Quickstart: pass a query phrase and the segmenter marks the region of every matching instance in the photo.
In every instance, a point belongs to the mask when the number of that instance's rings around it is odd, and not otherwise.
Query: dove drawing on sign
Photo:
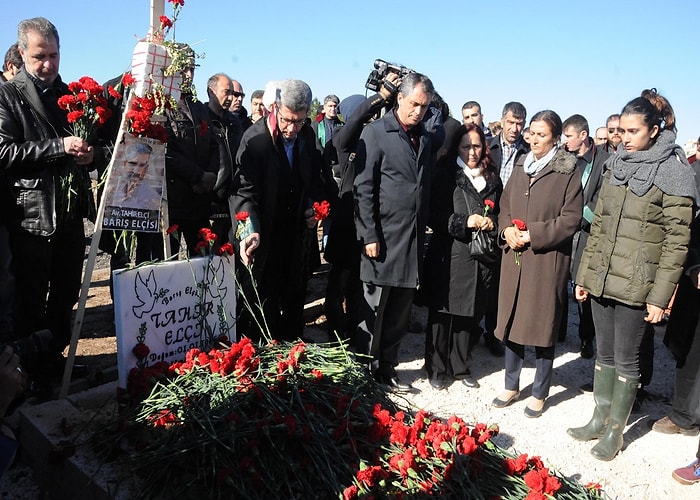
[[[224,266],[223,259],[219,259],[217,267],[213,271],[214,277],[213,286],[209,286],[209,291],[210,295],[214,298],[218,298],[221,300],[225,299],[227,292],[227,287],[223,285],[226,276],[226,272]]]
[[[145,281],[143,279],[140,272],[137,271],[134,283],[135,295],[139,304],[132,306],[132,311],[137,318],[141,319],[143,315],[152,311],[157,299],[157,285],[153,270],[151,269]]]

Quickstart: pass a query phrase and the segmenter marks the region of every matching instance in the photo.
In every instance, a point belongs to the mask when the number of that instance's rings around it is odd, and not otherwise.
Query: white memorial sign
[[[133,351],[136,344],[143,343],[148,347],[149,352],[141,362],[147,366],[163,361],[170,363],[184,360],[187,352],[193,348],[208,349],[214,340],[225,335],[231,340],[235,339],[236,288],[234,277],[234,256],[215,256],[211,258],[204,257],[188,260],[165,262],[114,272],[114,300],[119,382],[119,387],[126,388],[128,373],[139,361]]]

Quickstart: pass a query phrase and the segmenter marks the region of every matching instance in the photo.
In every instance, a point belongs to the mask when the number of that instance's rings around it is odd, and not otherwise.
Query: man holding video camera
[[[360,137],[356,159],[354,189],[356,207],[355,220],[357,235],[363,250],[360,276],[363,283],[363,294],[356,343],[359,352],[372,356],[371,369],[377,381],[397,391],[408,391],[413,389],[411,385],[398,379],[395,368],[398,363],[399,345],[408,325],[413,297],[419,282],[419,275],[428,211],[429,186],[434,145],[430,134],[422,123],[432,99],[434,88],[430,79],[421,74],[413,72],[404,76],[398,91],[396,108],[365,127]]]

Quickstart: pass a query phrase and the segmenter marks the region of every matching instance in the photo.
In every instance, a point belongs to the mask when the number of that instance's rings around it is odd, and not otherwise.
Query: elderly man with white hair
[[[314,133],[306,121],[312,98],[311,90],[305,82],[298,80],[277,81],[276,103],[271,114],[257,122],[244,133],[239,147],[230,200],[232,219],[240,218],[247,212],[253,233],[239,237],[239,256],[245,265],[255,264],[250,268],[257,284],[257,291],[253,289],[248,272],[239,272],[243,296],[255,305],[259,296],[264,318],[258,312],[244,311],[237,324],[239,333],[255,338],[269,333],[274,339],[289,340],[301,337],[303,329],[303,310],[307,280],[314,262],[319,262],[313,203],[325,200],[322,156],[316,147]]]

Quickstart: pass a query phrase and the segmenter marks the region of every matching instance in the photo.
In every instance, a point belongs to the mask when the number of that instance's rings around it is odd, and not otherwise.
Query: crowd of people
[[[564,120],[553,110],[538,111],[526,125],[527,111],[519,101],[505,103],[500,120],[485,126],[478,101],[466,101],[456,121],[426,75],[388,73],[375,95],[325,96],[321,112],[311,119],[312,90],[301,80],[274,81],[251,94],[249,115],[241,83],[220,72],[207,79],[207,103],[185,92],[166,118],[165,181],[169,221],[180,229],[168,237],[175,253],[183,240],[192,254],[200,228],[213,228],[221,244],[232,241],[243,265],[239,267],[240,294],[251,302],[259,296],[262,308],[240,308],[236,332],[257,339],[292,340],[303,336],[303,306],[308,279],[323,257],[331,264],[325,301],[329,337],[344,339],[366,362],[375,380],[398,392],[415,389],[396,372],[401,341],[407,331],[414,302],[429,309],[424,362],[431,387],[439,392],[456,381],[475,391],[480,387],[471,370],[473,346],[483,338],[492,355],[504,358],[504,387],[491,404],[505,409],[520,397],[520,375],[528,346],[534,349],[536,373],[525,416],[536,419],[546,410],[557,343],[566,333],[570,285],[577,300],[582,358],[596,357],[592,388],[595,404],[589,423],[566,431],[573,439],[597,442],[590,451],[597,459],[612,460],[623,446],[623,432],[640,387],[645,384],[644,342],[655,325],[667,323],[666,340],[678,361],[673,412],[653,426],[659,432],[697,435],[700,428],[700,338],[697,309],[700,290],[697,174],[675,142],[675,117],[670,103],[652,88],[632,99],[592,135],[586,118],[578,113]],[[21,362],[9,348],[0,351],[0,376],[14,383],[2,386],[2,401],[13,400],[27,372],[35,383],[48,383],[61,373],[71,332],[71,314],[78,297],[85,247],[84,218],[95,217],[95,204],[86,175],[73,187],[78,204],[68,212],[62,209],[62,178],[69,167],[86,171],[106,169],[116,139],[127,96],[108,99],[113,116],[93,142],[70,135],[66,114],[56,103],[69,90],[59,75],[60,48],[58,30],[48,19],[36,18],[20,22],[17,41],[5,56],[0,93],[0,345],[49,329],[52,335],[49,349]],[[165,257],[161,234],[136,233],[134,257],[104,234],[100,246],[112,254],[113,268]],[[695,462],[672,473],[683,484],[700,483],[700,448]],[[332,205],[319,247],[313,204],[326,200]],[[178,44],[187,61],[181,75],[190,89],[196,65],[193,51],[185,44]],[[237,231],[237,215],[246,213],[247,231]],[[149,162],[127,157],[145,173]]]

